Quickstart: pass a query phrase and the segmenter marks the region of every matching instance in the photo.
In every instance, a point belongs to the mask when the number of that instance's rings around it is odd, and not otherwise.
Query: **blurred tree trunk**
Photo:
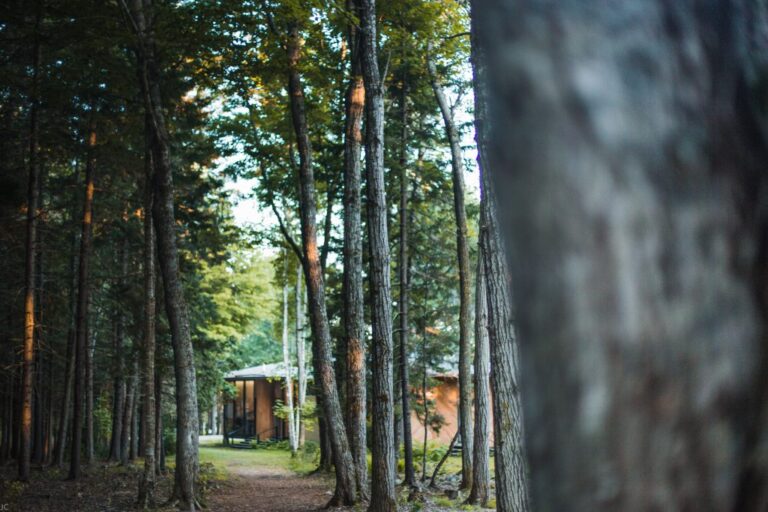
[[[509,287],[509,275],[499,231],[494,190],[489,185],[487,102],[485,56],[478,37],[479,31],[476,14],[478,5],[485,5],[482,0],[472,0],[472,57],[475,100],[475,124],[481,187],[481,214],[480,237],[485,274],[488,315],[488,334],[490,347],[492,400],[494,419],[494,458],[497,507],[501,510],[518,511],[523,512],[529,510],[529,497],[526,461],[523,442],[522,406],[519,392],[518,347],[512,316],[512,299]]]
[[[459,288],[460,302],[459,325],[459,427],[462,445],[462,477],[461,488],[468,489],[472,487],[472,462],[473,436],[471,373],[471,320],[470,316],[471,290],[471,279],[467,233],[467,223],[464,194],[465,195],[463,160],[458,132],[453,116],[452,110],[446,98],[439,80],[434,62],[428,54],[427,66],[433,91],[442,115],[447,139],[449,143],[451,154],[452,182],[456,228],[457,256],[459,275]]]
[[[343,280],[344,320],[347,383],[346,425],[356,473],[358,491],[361,498],[366,499],[368,494],[366,427],[366,391],[364,325],[364,308],[362,266],[361,185],[361,146],[362,142],[361,127],[364,110],[365,92],[361,71],[360,34],[355,22],[350,22],[347,27],[347,42],[350,53],[350,74],[345,100],[344,177],[344,269]],[[346,0],[347,11],[358,13],[357,3],[353,0]]]
[[[625,3],[610,6],[598,1],[566,2],[491,0],[478,3],[478,34],[487,55],[491,174],[504,241],[508,243],[519,329],[526,444],[530,464],[532,501],[543,510],[765,510],[765,427],[759,423],[765,407],[766,357],[766,240],[765,125],[755,92],[745,56],[754,21],[740,1]]]

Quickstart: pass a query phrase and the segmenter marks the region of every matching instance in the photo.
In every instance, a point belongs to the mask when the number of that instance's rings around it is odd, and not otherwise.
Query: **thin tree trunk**
[[[85,365],[87,345],[87,329],[89,294],[89,277],[93,227],[92,222],[93,212],[95,161],[95,149],[97,138],[95,127],[95,113],[91,112],[89,119],[85,190],[85,196],[83,209],[78,278],[78,295],[76,309],[75,342],[75,368],[74,403],[72,419],[72,441],[69,474],[68,478],[74,480],[79,478],[81,473],[81,460],[83,409],[83,404],[85,392]]]
[[[162,402],[163,382],[158,367],[156,358],[155,365],[155,414],[156,423],[155,438],[156,468],[156,475],[160,475],[166,471],[165,450],[163,434]]]
[[[199,467],[198,448],[199,424],[194,354],[191,337],[189,317],[180,275],[174,207],[174,195],[173,176],[170,151],[170,137],[166,124],[160,82],[161,71],[157,62],[154,34],[154,26],[148,25],[147,20],[154,23],[153,0],[132,0],[129,15],[137,33],[141,89],[144,97],[146,112],[151,116],[155,197],[153,208],[153,220],[155,224],[159,262],[163,280],[166,314],[169,323],[174,354],[174,371],[176,379],[177,436],[176,441],[176,466],[173,495],[181,508],[193,510],[198,507],[196,486]]]
[[[401,124],[400,155],[399,161],[400,171],[400,203],[399,207],[400,239],[398,268],[400,285],[399,290],[399,365],[401,412],[404,452],[405,483],[411,487],[416,486],[416,480],[413,459],[413,445],[410,418],[410,409],[409,398],[410,390],[408,372],[409,305],[410,277],[410,271],[408,225],[408,197],[409,193],[407,163],[408,118],[407,105],[406,80],[404,71],[400,94]]]
[[[490,428],[489,419],[491,413],[490,396],[490,351],[488,335],[487,296],[483,256],[483,245],[481,240],[478,246],[478,259],[476,279],[475,316],[474,405],[473,471],[472,486],[466,503],[484,507],[488,504],[490,493],[489,445]]]
[[[332,448],[336,477],[336,490],[332,503],[350,505],[357,501],[355,469],[345,430],[332,361],[330,331],[326,310],[324,281],[317,246],[316,201],[315,185],[302,86],[298,66],[301,54],[300,38],[298,28],[294,25],[290,30],[288,37],[289,83],[288,87],[293,125],[295,131],[300,160],[299,169],[302,243],[304,252],[303,266],[307,283],[310,319],[317,358],[316,365],[319,372],[314,376],[321,384],[326,431]]]
[[[35,285],[37,317],[35,324],[35,347],[34,376],[35,382],[33,392],[33,424],[32,462],[39,465],[43,462],[45,446],[44,432],[45,414],[44,410],[45,396],[44,385],[45,353],[41,350],[44,342],[42,335],[44,322],[43,314],[44,298],[44,285],[45,281],[44,274],[43,234],[45,231],[44,220],[41,216],[38,220],[36,243],[35,274],[36,287]],[[45,210],[44,190],[43,185],[45,178],[45,172],[41,169],[38,173],[37,185],[38,189],[38,202],[37,209],[41,212]]]
[[[131,427],[133,419],[132,415],[133,411],[133,403],[135,399],[135,389],[133,376],[131,376],[126,384],[126,397],[124,405],[124,410],[122,416],[123,423],[122,428],[123,434],[121,439],[120,454],[120,461],[121,465],[127,465],[128,463],[131,438]]]
[[[458,430],[457,431],[452,438],[446,451],[440,459],[435,467],[431,476],[429,486],[433,488],[437,487],[436,483],[436,479],[442,467],[452,452],[460,434]]]
[[[373,361],[372,468],[372,489],[369,510],[379,512],[393,511],[397,509],[395,493],[395,452],[393,426],[393,386],[392,365],[393,353],[391,309],[390,260],[383,158],[384,140],[384,118],[383,87],[378,67],[377,54],[376,0],[360,0],[361,59],[365,88],[366,140],[366,178],[369,250]]]
[[[424,318],[422,328],[422,399],[424,410],[423,417],[424,430],[422,452],[422,472],[421,481],[426,482],[427,466],[427,452],[428,438],[429,416],[429,412],[427,392],[428,369],[427,348],[427,339],[426,318]],[[425,296],[425,312],[427,302]]]
[[[302,269],[301,264],[297,267],[296,286],[296,339],[298,392],[298,406],[296,412],[296,424],[299,429],[299,438],[298,442],[299,446],[303,446],[305,439],[305,430],[302,418],[302,413],[306,399],[307,382],[306,369],[306,352],[304,331],[305,327],[304,320],[304,311],[301,298],[305,291],[302,285]]]
[[[736,1],[696,2],[689,0],[606,7],[605,2],[496,1],[483,2],[478,34],[487,55],[490,166],[486,167],[497,201],[500,232],[512,253],[509,258],[521,344],[520,357],[527,454],[530,462],[532,501],[538,510],[765,510],[766,484],[743,487],[744,468],[767,475],[766,445],[748,434],[765,405],[766,359],[766,148],[764,111],[755,108],[763,94],[746,50],[755,36],[752,14],[759,8]]]
[[[95,347],[95,335],[92,331],[90,321],[88,321],[86,327],[86,339],[87,343],[85,368],[86,390],[85,416],[86,424],[86,464],[92,464],[95,458],[94,447],[94,376],[93,359]],[[89,307],[90,305],[90,295],[89,297]]]
[[[462,444],[462,477],[461,488],[468,489],[472,484],[472,414],[471,403],[472,399],[471,380],[471,338],[470,334],[471,324],[470,314],[471,300],[471,281],[469,255],[467,236],[467,222],[464,195],[463,160],[459,136],[451,109],[445,96],[438,78],[433,60],[428,55],[427,64],[433,90],[444,121],[445,130],[451,152],[451,158],[454,210],[456,225],[457,255],[459,271],[460,297],[459,330],[459,426]]]
[[[138,360],[133,355],[134,360],[132,373],[128,385],[128,392],[125,407],[123,433],[123,444],[121,448],[121,465],[127,465],[135,456],[135,447],[137,432],[135,428],[137,405],[138,399]]]
[[[153,167],[151,147],[151,120],[146,115],[145,152],[145,183],[143,211],[144,215],[143,224],[144,233],[143,258],[144,289],[143,302],[143,371],[141,375],[143,391],[143,408],[142,421],[144,466],[139,485],[138,506],[144,510],[155,507],[156,473],[156,444],[157,404],[155,386],[156,328],[156,305],[155,284],[156,280],[155,265],[155,240],[152,213],[154,198],[152,182],[153,178]]]
[[[123,310],[118,302],[125,292],[125,281],[128,271],[127,253],[128,249],[128,238],[124,236],[122,242],[118,248],[118,257],[120,269],[120,276],[117,283],[117,293],[115,297],[115,308],[113,338],[113,365],[114,369],[113,390],[112,427],[110,446],[109,461],[118,462],[122,460],[121,453],[123,443],[122,439],[126,434],[123,428],[124,423],[123,416],[125,408],[126,390],[124,359],[125,316]]]
[[[286,401],[289,444],[292,457],[295,457],[298,447],[297,427],[295,423],[293,396],[292,364],[291,364],[288,327],[289,316],[288,315],[288,287],[286,283],[283,287],[283,308],[282,337],[284,372],[284,383],[286,395]]]
[[[76,296],[78,273],[78,244],[79,236],[76,230],[72,238],[71,261],[70,265],[71,271],[71,279],[69,295],[69,327],[67,335],[67,350],[65,364],[64,388],[58,427],[55,454],[56,465],[63,469],[65,448],[67,441],[69,424],[71,412],[72,395],[74,383],[75,367],[75,335],[76,313]],[[72,208],[72,222],[75,223],[77,218],[77,208]],[[75,189],[79,188],[80,182],[78,178],[79,174],[76,169]]]
[[[30,99],[30,112],[29,169],[27,211],[24,322],[24,338],[22,355],[23,359],[22,368],[21,451],[18,461],[18,479],[26,482],[29,478],[32,443],[32,411],[33,389],[35,321],[35,276],[37,249],[37,233],[39,188],[38,183],[40,171],[39,156],[39,107],[38,88],[41,47],[39,32],[41,17],[41,8],[38,0],[37,12],[34,31],[33,70]]]
[[[361,185],[361,146],[362,142],[361,127],[364,110],[365,91],[361,70],[359,32],[354,23],[349,23],[347,37],[350,53],[350,75],[345,101],[344,194],[344,271],[343,278],[344,322],[346,353],[347,388],[346,415],[347,431],[355,465],[358,491],[364,501],[368,496],[366,426],[366,391],[364,327],[364,308],[362,268]],[[358,12],[355,0],[347,0],[347,11]]]
[[[129,457],[129,461],[134,461],[138,455],[140,438],[140,422],[141,400],[139,374],[138,359],[135,363],[134,375],[133,377],[135,390],[134,395],[131,431],[131,439]]]

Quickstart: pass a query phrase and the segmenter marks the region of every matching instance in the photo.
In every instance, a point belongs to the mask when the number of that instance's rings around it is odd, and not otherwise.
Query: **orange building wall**
[[[427,395],[429,399],[435,400],[436,411],[444,417],[445,422],[439,433],[429,428],[427,434],[428,441],[434,441],[443,444],[449,444],[458,429],[458,412],[459,394],[458,379],[450,378],[438,379],[439,383],[428,391]],[[413,410],[411,416],[411,427],[414,445],[422,444],[424,437],[424,425]],[[493,422],[492,412],[489,421],[491,428],[490,442],[493,443],[493,434],[492,430]],[[419,395],[421,390],[417,389]]]

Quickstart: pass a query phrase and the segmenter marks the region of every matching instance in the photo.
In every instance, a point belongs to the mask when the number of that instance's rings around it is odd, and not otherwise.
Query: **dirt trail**
[[[228,479],[221,483],[220,487],[209,494],[207,504],[209,510],[220,512],[291,512],[320,510],[331,498],[329,481],[320,477],[300,476],[288,470],[274,467],[257,467],[234,462],[227,465]]]

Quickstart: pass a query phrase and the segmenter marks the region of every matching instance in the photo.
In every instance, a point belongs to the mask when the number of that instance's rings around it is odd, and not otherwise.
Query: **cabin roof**
[[[265,378],[284,378],[285,374],[285,366],[283,362],[278,362],[251,367],[233,371],[230,372],[225,375],[225,380],[241,380]],[[293,365],[290,370],[292,376],[297,376],[297,368]]]

